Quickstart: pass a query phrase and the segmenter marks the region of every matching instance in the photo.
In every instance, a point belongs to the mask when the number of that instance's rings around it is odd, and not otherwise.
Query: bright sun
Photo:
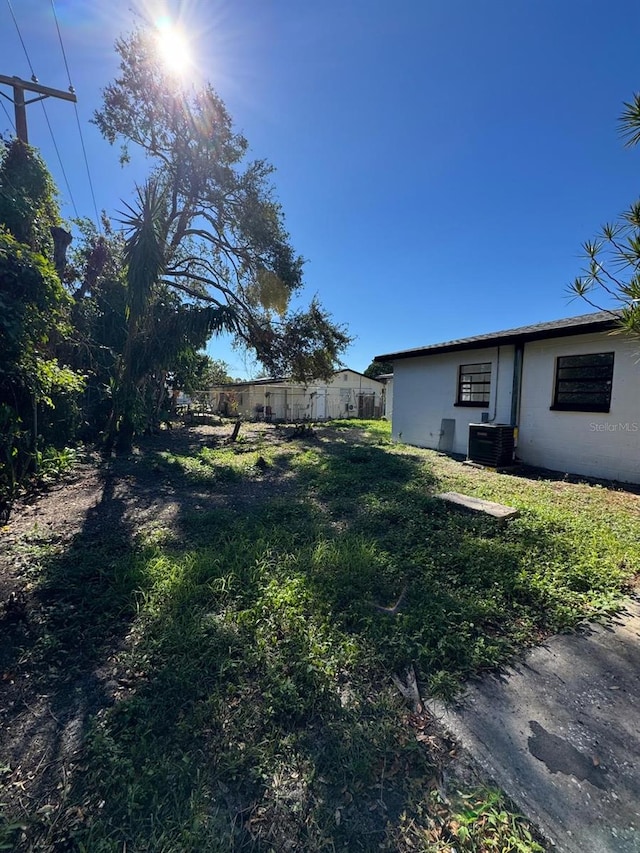
[[[170,72],[177,75],[182,75],[188,71],[192,61],[189,43],[184,33],[168,22],[162,22],[157,28],[157,41],[159,53],[165,65]]]

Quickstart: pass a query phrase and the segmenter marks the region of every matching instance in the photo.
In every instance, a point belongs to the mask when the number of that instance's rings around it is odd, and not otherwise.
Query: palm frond
[[[636,93],[631,102],[625,102],[623,112],[619,119],[621,127],[620,132],[625,141],[625,145],[629,147],[636,145],[640,140],[640,93]]]
[[[128,232],[124,250],[124,257],[127,265],[128,305],[130,312],[135,316],[139,316],[143,312],[153,288],[163,274],[167,261],[166,253],[167,245],[167,216],[166,197],[152,178],[142,187],[137,188],[138,203],[135,208],[125,203],[128,212],[123,214],[120,221]]]

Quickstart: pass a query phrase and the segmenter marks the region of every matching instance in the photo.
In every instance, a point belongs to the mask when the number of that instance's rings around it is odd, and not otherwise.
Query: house
[[[466,455],[470,436],[478,433],[470,424],[486,424],[489,434],[491,425],[506,424],[515,427],[516,458],[526,464],[576,474],[640,484],[640,340],[618,332],[616,311],[600,312],[376,356],[375,361],[393,361],[394,390],[392,429],[394,438],[410,444]]]
[[[314,380],[307,383],[294,382],[285,378],[266,378],[215,386],[209,390],[209,401],[214,410],[221,414],[241,417],[252,420],[281,421],[325,420],[339,418],[380,418],[384,413],[384,384],[356,371],[346,368],[335,372],[329,380]]]

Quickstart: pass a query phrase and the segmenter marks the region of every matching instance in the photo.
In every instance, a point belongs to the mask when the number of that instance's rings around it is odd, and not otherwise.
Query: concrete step
[[[437,498],[473,511],[485,513],[499,519],[504,520],[519,516],[519,510],[513,506],[508,506],[455,492],[438,493],[435,497]]]

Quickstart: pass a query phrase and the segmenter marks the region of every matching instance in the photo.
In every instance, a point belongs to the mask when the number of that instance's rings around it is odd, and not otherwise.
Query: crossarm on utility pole
[[[77,98],[73,90],[66,91],[44,86],[35,81],[26,81],[16,76],[10,77],[0,74],[0,84],[11,86],[13,90],[13,101],[15,114],[16,136],[22,141],[28,144],[28,139],[26,115],[26,105],[47,97],[54,97],[68,101],[77,102]],[[41,96],[30,101],[25,101],[24,91],[34,92]]]

